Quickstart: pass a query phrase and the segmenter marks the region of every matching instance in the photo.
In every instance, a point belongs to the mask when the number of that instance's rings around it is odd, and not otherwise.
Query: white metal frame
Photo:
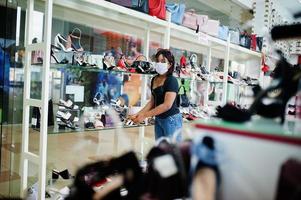
[[[26,22],[25,45],[26,49],[25,62],[24,91],[23,113],[22,134],[22,142],[21,165],[21,196],[24,197],[28,186],[28,165],[30,161],[38,166],[38,195],[39,199],[45,199],[46,177],[47,149],[48,104],[49,94],[49,82],[50,60],[51,33],[52,27],[52,10],[53,4],[52,0],[45,1],[44,29],[43,36],[43,40],[41,43],[31,44],[33,25],[34,0],[28,0],[27,3]],[[30,96],[31,68],[31,55],[32,51],[36,51],[41,49],[44,53],[42,72],[42,84],[41,99],[31,99]],[[39,149],[39,156],[29,151],[29,124],[30,106],[41,107],[41,119]]]
[[[222,104],[226,104],[227,100],[227,99],[228,79],[229,64],[230,48],[230,36],[228,36],[227,41],[227,45],[225,53],[224,68],[223,85],[223,93]]]
[[[67,0],[49,0],[45,1],[45,12],[44,42],[31,45],[31,36],[34,6],[34,0],[27,0],[28,4],[26,22],[26,38],[25,42],[26,50],[25,65],[23,114],[22,137],[21,171],[21,194],[23,198],[28,186],[27,180],[28,176],[28,162],[32,162],[39,166],[38,178],[39,188],[39,199],[44,199],[46,184],[47,142],[47,126],[49,90],[50,47],[51,44],[52,14],[53,3],[60,10],[67,10],[77,14],[93,16],[96,18],[103,18],[109,21],[119,22],[123,27],[128,26],[133,26],[144,29],[144,53],[149,59],[149,45],[151,32],[163,34],[164,38],[163,44],[164,48],[170,48],[170,43],[172,37],[190,44],[196,44],[201,48],[207,48],[208,57],[207,64],[207,70],[210,70],[211,57],[218,51],[225,60],[224,73],[224,90],[223,103],[226,103],[227,78],[230,56],[239,57],[243,55],[257,59],[261,59],[261,54],[256,52],[251,51],[230,43],[230,40],[224,41],[214,37],[205,34],[209,44],[205,44],[201,42],[198,34],[188,28],[171,23],[171,14],[167,13],[167,22],[151,16],[116,5],[106,1],[90,0],[75,1]],[[30,99],[31,65],[31,51],[42,50],[44,54],[42,73],[42,100]],[[29,120],[30,106],[41,107],[41,122],[39,148],[39,156],[29,151]],[[142,82],[142,104],[146,104],[147,81],[145,77]],[[144,151],[143,147],[144,127],[139,128],[139,136],[141,140],[141,146],[140,150],[143,156]],[[205,98],[205,103],[208,103],[208,94]],[[207,95],[208,93],[209,84],[207,84]],[[125,16],[127,19],[120,19]]]

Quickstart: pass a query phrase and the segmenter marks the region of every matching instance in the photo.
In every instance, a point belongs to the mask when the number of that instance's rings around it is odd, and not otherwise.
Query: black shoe
[[[88,122],[86,123],[85,124],[85,128],[90,129],[95,129],[94,123],[92,122]]]
[[[60,172],[59,173],[60,176],[64,179],[71,179],[72,177],[68,170],[69,169],[66,169]]]
[[[66,169],[60,172],[56,170],[53,169],[52,172],[52,179],[54,180],[59,178],[60,177],[64,179],[70,179],[74,177],[69,173],[68,169]]]
[[[151,74],[155,72],[155,70],[151,63],[146,61],[134,61],[131,67],[135,69],[137,73],[147,74]]]
[[[74,130],[79,128],[78,125],[77,125],[72,121],[63,119],[63,118],[60,119],[66,126],[67,127]]]
[[[282,52],[278,51],[278,54],[280,54],[281,58],[278,62],[274,71],[273,79],[269,87],[264,90],[261,90],[257,95],[253,103],[249,109],[249,112],[253,114],[257,114],[267,118],[274,118],[281,117],[281,123],[284,123],[285,115],[286,105],[290,98],[296,94],[298,90],[298,86],[301,79],[301,66],[299,65],[291,66],[293,65],[289,64],[283,55]],[[270,103],[268,104],[264,103],[267,99]]]
[[[217,112],[217,116],[216,117],[220,118],[226,121],[235,122],[245,122],[250,120],[251,118],[251,112],[250,114],[247,110],[243,110],[238,108],[237,107],[230,104],[226,104],[225,106],[221,107],[220,106],[216,108]]]

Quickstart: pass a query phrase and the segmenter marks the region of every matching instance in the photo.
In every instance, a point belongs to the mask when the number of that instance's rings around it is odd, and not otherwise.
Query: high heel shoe
[[[116,177],[116,175],[123,177],[121,182],[123,182],[122,187],[127,190],[127,194],[121,195],[121,190],[119,187],[116,189],[106,190],[107,194],[101,199],[112,199],[116,200],[123,199],[139,199],[142,193],[140,188],[144,179],[144,174],[143,174],[137,158],[134,152],[130,152],[118,157],[112,159],[108,161],[99,161],[85,166],[79,169],[76,175],[68,199],[93,199],[95,192],[94,188],[102,185],[109,181],[106,177]],[[101,189],[97,191],[101,191]]]
[[[273,74],[273,79],[270,86],[266,89],[259,92],[254,102],[251,106],[249,110],[251,113],[255,113],[264,117],[272,118],[281,117],[281,123],[284,123],[285,117],[285,111],[286,105],[290,98],[296,94],[298,90],[298,85],[301,78],[301,69],[300,65],[293,66],[287,62],[283,55],[281,51],[276,52],[280,54],[281,58],[277,64]]]
[[[56,53],[60,52],[61,50],[62,52],[62,49],[58,47],[54,46],[56,45],[51,45],[51,58],[55,61],[53,62],[52,60],[52,63],[56,62],[54,63],[61,64],[66,64],[70,62],[65,58],[61,60],[59,60],[55,54]]]
[[[79,118],[74,116],[69,112],[63,113],[65,112],[59,111],[58,111],[56,115],[56,118],[62,121],[65,120],[73,122],[78,122],[79,120]]]
[[[74,50],[79,52],[84,51],[84,50],[81,45],[80,41],[81,39],[81,34],[82,34],[80,29],[78,28],[74,28],[72,32],[68,35],[68,40],[67,38],[68,42],[72,45],[71,46]]]
[[[61,121],[60,122],[58,125],[59,125],[59,129],[65,129],[65,127],[69,128],[73,130],[77,129],[80,127],[76,124],[74,123],[79,121],[77,117],[75,117],[74,121],[71,121],[72,119],[67,120],[63,118],[56,118]]]
[[[281,51],[278,51],[278,54],[280,54],[281,58],[278,62],[273,74],[273,79],[269,87],[264,90],[256,89],[257,94],[254,101],[250,107],[247,112],[249,116],[256,114],[268,118],[275,118],[280,117],[281,121],[281,124],[283,124],[285,120],[285,113],[286,105],[290,98],[296,94],[298,90],[298,85],[301,78],[301,69],[300,65],[293,66],[287,62],[283,55]],[[238,115],[243,114],[239,110],[229,109]],[[223,112],[223,108],[218,111],[220,116],[224,116],[222,118],[227,120],[222,112]],[[246,121],[251,117],[246,117]],[[236,120],[230,119],[230,121],[236,121]],[[235,117],[238,119],[240,117]]]
[[[105,56],[103,60],[103,65],[105,70],[111,70],[115,68],[116,64],[115,65],[115,60],[113,56]]]
[[[70,52],[74,51],[74,49],[70,47],[68,47],[68,42],[66,38],[60,34],[57,34],[55,37],[54,42],[56,47],[60,48],[65,52]]]
[[[55,46],[51,45],[51,56],[58,65],[60,62],[56,56],[55,56],[53,48]]]
[[[73,176],[69,173],[68,169],[66,169],[60,172],[54,169],[52,171],[52,179],[58,179],[60,175],[63,179],[70,179],[75,177]]]
[[[65,101],[61,99],[59,101],[59,106],[63,108],[69,109],[73,109],[75,110],[79,109],[79,106],[75,105],[74,102],[73,103],[70,99],[66,101]]]
[[[102,93],[97,92],[94,97],[93,100],[93,101],[96,105],[101,106],[105,105],[105,101],[102,95],[100,94]]]

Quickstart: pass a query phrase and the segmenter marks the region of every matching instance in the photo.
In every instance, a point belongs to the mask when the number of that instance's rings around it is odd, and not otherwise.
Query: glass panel
[[[30,98],[35,99],[41,99],[42,91],[42,80],[43,72],[42,68],[43,58],[42,59],[43,52],[41,51],[38,52],[40,53],[34,52],[32,52],[32,59],[32,63],[30,69],[31,74],[30,91]],[[39,54],[41,55],[38,55]]]
[[[40,134],[41,118],[41,111],[39,107],[30,107],[30,116],[29,121],[30,123],[29,127],[31,127],[29,133],[29,152],[39,155],[39,148]]]
[[[39,169],[38,165],[31,163],[33,162],[28,162],[28,180],[27,178],[28,184],[27,194],[27,199],[38,199],[38,194],[39,196],[38,189],[38,173]]]
[[[149,53],[149,55],[152,61],[155,61],[155,57],[154,59],[156,52],[157,54],[158,49],[163,48],[164,44],[163,46],[164,40],[164,36],[157,33],[151,32],[150,35]]]
[[[130,126],[126,129],[115,129],[126,125],[125,113],[129,107],[141,107],[141,87],[144,75],[133,72],[125,72],[124,68],[129,68],[137,58],[142,60],[143,42],[144,33],[134,30],[119,31],[117,27],[112,28],[108,21],[101,18],[96,19],[104,23],[92,25],[89,21],[95,19],[88,15],[78,23],[73,20],[67,20],[69,11],[64,11],[53,19],[52,41],[50,93],[52,102],[50,112],[53,111],[51,116],[54,120],[54,125],[49,126],[47,162],[47,171],[49,175],[54,170],[60,171],[67,169],[73,175],[80,166],[97,160],[119,155],[125,151],[132,150],[142,159],[143,155],[140,143],[145,143],[146,150],[151,144],[146,138],[152,141],[153,134],[147,137],[140,137],[138,126]],[[70,184],[70,180],[65,181],[60,178],[54,182],[50,180],[49,187],[60,188]],[[76,158],[81,153],[81,159]],[[150,79],[153,75],[146,75]],[[53,12],[56,13],[56,7]]]
[[[223,92],[223,83],[219,83],[214,82],[210,83],[209,92],[209,97],[208,95],[209,101],[213,101],[217,102],[214,104],[220,105],[222,100]]]
[[[220,59],[218,58],[212,57],[211,61],[210,72],[223,72],[224,70],[224,59]]]
[[[2,19],[0,29],[0,108],[0,121],[1,125],[0,134],[0,149],[1,153],[0,161],[1,165],[0,172],[0,196],[11,197],[17,197],[19,194],[19,182],[20,178],[19,169],[21,144],[19,135],[20,137],[20,125],[22,118],[22,111],[23,85],[22,74],[24,74],[21,62],[24,55],[24,47],[23,43],[24,39],[25,21],[25,12],[18,5],[17,1],[2,1],[0,3],[0,18]],[[18,23],[20,26],[16,27]]]
[[[45,7],[45,2],[43,1],[39,1],[35,0],[34,3],[33,20],[31,26],[32,28],[31,33],[31,37],[29,42],[30,44],[39,43],[44,41],[44,34],[45,16],[45,10],[44,5]]]
[[[178,79],[180,87],[183,86],[183,88],[180,88],[179,93],[181,96],[186,91],[190,100],[190,103],[199,106],[205,106],[205,98],[207,87],[206,76],[207,78],[206,72],[206,68],[207,56],[203,54],[185,50],[176,48],[170,48],[175,58],[176,65],[179,69],[176,69],[176,73],[174,74]]]

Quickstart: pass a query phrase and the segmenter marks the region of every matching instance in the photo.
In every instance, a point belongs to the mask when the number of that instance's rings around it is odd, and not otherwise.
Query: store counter
[[[222,181],[219,193],[220,199],[227,200],[254,200],[258,199],[263,200],[273,200],[275,199],[280,169],[281,165],[290,158],[296,158],[301,160],[301,132],[297,132],[295,128],[286,124],[282,126],[272,120],[266,120],[258,119],[251,122],[240,124],[227,122],[217,119],[203,120],[194,123],[194,134],[209,135],[215,139],[220,156],[220,167],[222,175]]]

